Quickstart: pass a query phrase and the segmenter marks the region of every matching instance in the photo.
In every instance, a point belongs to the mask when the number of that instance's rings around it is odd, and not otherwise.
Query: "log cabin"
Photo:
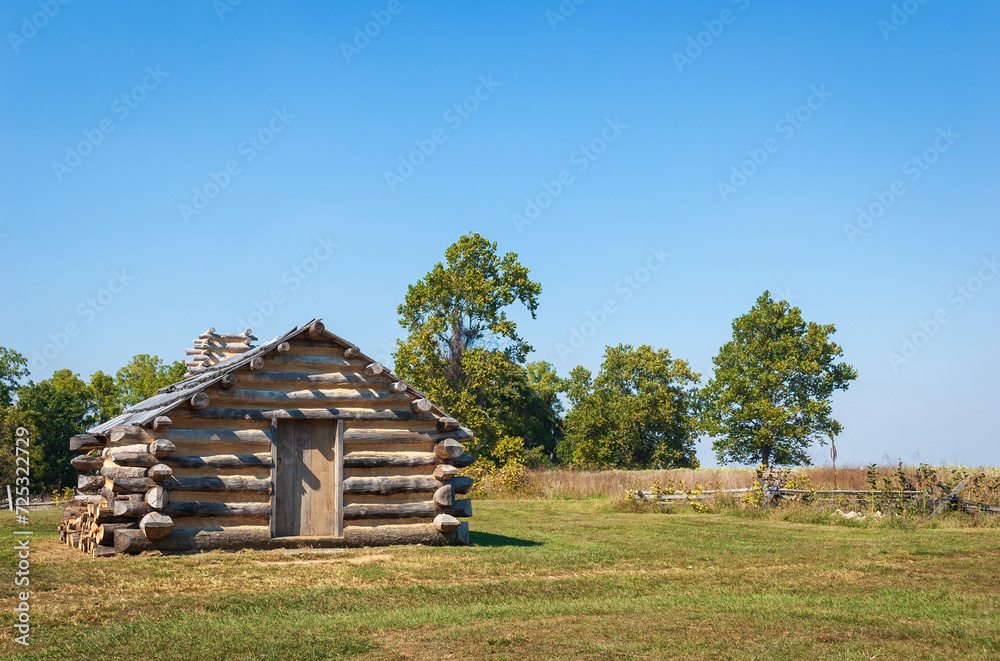
[[[462,448],[473,434],[419,391],[315,319],[256,347],[250,330],[237,335],[218,335],[213,328],[199,335],[187,353],[188,372],[183,380],[168,386],[114,418],[70,439],[70,451],[85,451],[71,461],[80,472],[77,497],[65,511],[59,535],[72,546],[99,556],[155,550],[170,552],[215,549],[370,546],[400,544],[457,545],[469,543],[468,524],[458,519],[471,516],[471,500],[457,497],[469,493],[474,481],[457,473],[474,461]]]

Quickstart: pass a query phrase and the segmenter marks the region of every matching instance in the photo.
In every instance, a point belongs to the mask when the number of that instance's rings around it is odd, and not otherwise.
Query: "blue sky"
[[[0,264],[3,280],[0,343],[32,358],[32,379],[46,378],[55,369],[114,371],[139,352],[175,360],[207,326],[234,333],[248,324],[265,339],[318,315],[336,332],[385,360],[400,330],[395,315],[407,287],[425,273],[461,234],[474,230],[516,253],[543,287],[537,320],[515,312],[523,336],[564,375],[577,363],[596,370],[606,344],[629,343],[665,347],[705,375],[736,318],[766,289],[800,307],[806,319],[837,325],[836,338],[861,377],[835,400],[841,465],[884,459],[999,465],[1000,306],[998,194],[1000,7],[990,2],[668,3],[531,2],[465,6],[422,2],[301,3],[225,2],[92,4],[37,1],[4,3],[2,52]],[[698,456],[715,463],[707,443]]]

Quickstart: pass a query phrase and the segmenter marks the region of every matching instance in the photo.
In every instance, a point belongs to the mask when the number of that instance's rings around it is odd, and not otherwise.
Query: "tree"
[[[4,484],[15,484],[15,431],[20,422],[14,403],[15,397],[21,380],[29,375],[26,358],[17,351],[0,346],[0,480]]]
[[[27,367],[27,359],[19,352],[0,346],[0,409],[11,406],[13,402],[13,397],[16,392],[21,380],[29,375]]]
[[[133,357],[127,365],[118,370],[115,379],[115,386],[119,394],[118,404],[122,408],[126,408],[155,395],[158,389],[182,380],[186,369],[183,361],[175,361],[167,365],[157,357],[146,354],[141,354]]]
[[[537,361],[529,363],[525,366],[529,381],[547,407],[558,417],[563,413],[563,406],[558,396],[565,391],[568,385],[567,380],[560,378],[553,365],[546,361]]]
[[[534,318],[541,286],[528,278],[529,270],[519,263],[516,253],[508,253],[501,258],[496,253],[497,244],[488,241],[476,232],[463,236],[445,251],[447,265],[439,263],[418,283],[409,287],[404,303],[399,306],[400,323],[410,334],[411,338],[418,337],[422,347],[440,361],[448,378],[460,378],[464,353],[471,348],[489,346],[494,350],[499,350],[516,362],[521,362],[531,349],[516,332],[516,325],[507,316],[505,308],[517,302],[524,304]]]
[[[96,423],[102,423],[112,419],[120,414],[122,410],[121,399],[121,394],[114,378],[102,371],[98,371],[91,375],[90,384],[95,411]]]
[[[539,439],[539,443],[533,444],[543,456],[541,463],[555,455],[555,451],[564,434],[564,411],[560,396],[568,386],[568,381],[558,376],[554,366],[546,361],[529,362],[525,367],[526,376],[530,389],[522,400],[528,423],[528,438]]]
[[[850,365],[835,360],[843,354],[841,347],[828,339],[836,330],[834,326],[803,322],[800,310],[783,301],[775,302],[765,290],[751,310],[733,321],[733,339],[725,344],[714,359],[714,374],[701,393],[701,417],[703,429],[715,438],[713,446],[720,462],[753,463],[786,465],[811,463],[807,450],[814,439],[823,444],[823,435],[834,436],[842,430],[841,424],[832,418],[831,398],[834,391],[847,389],[851,380],[857,379],[857,370]]]
[[[426,276],[409,287],[403,303],[399,306],[400,324],[408,333],[406,339],[398,341],[394,356],[396,373],[427,393],[431,399],[459,418],[475,432],[476,438],[467,449],[485,462],[500,463],[518,455],[518,448],[554,448],[558,429],[548,393],[554,382],[545,367],[533,366],[534,380],[522,363],[532,348],[518,335],[515,323],[507,317],[507,308],[521,303],[534,318],[541,286],[529,278],[529,270],[519,263],[516,253],[497,255],[497,246],[476,233],[464,235],[445,251],[445,262],[436,264]]]
[[[695,449],[697,425],[693,412],[699,375],[693,372],[685,361],[671,358],[667,349],[654,350],[650,345],[607,347],[601,368],[596,378],[592,380],[590,371],[580,366],[571,370],[567,393],[572,407],[566,419],[566,439],[560,448],[559,457],[589,468],[657,468],[698,467]]]
[[[32,486],[36,489],[50,489],[74,485],[76,472],[69,463],[71,458],[67,450],[67,441],[71,436],[81,433],[94,423],[90,413],[93,404],[91,388],[70,370],[64,369],[55,372],[51,378],[37,383],[31,382],[20,388],[14,418],[19,425],[24,426],[31,432],[31,443],[29,453],[31,464]],[[14,425],[6,424],[11,430]]]
[[[17,476],[16,469],[16,431],[18,427],[28,427],[30,432],[30,422],[26,420],[24,415],[14,406],[4,408],[0,406],[0,484],[15,485]],[[34,487],[34,478],[29,482]]]

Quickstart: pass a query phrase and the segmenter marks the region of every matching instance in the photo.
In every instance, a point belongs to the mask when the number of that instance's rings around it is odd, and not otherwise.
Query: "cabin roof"
[[[225,376],[246,367],[255,357],[262,356],[276,349],[278,345],[306,332],[314,323],[322,321],[318,317],[310,321],[245,352],[210,366],[193,376],[160,389],[157,394],[124,410],[119,416],[89,429],[87,433],[95,435],[106,435],[114,428],[120,425],[145,425],[176,407],[187,401],[194,395],[217,383]],[[321,336],[346,348],[354,345],[324,328]],[[424,393],[407,383],[407,392],[413,395],[414,399],[427,397]],[[382,375],[392,380],[406,383],[387,370]],[[443,416],[448,414],[432,403],[433,409],[436,415]]]

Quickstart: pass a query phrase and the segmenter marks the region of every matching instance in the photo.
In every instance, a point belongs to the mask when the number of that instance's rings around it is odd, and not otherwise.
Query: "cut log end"
[[[434,452],[439,458],[447,460],[449,459],[454,460],[460,458],[464,453],[464,449],[461,443],[453,439],[445,439],[436,444],[434,448]]]
[[[160,482],[172,476],[173,473],[172,468],[164,464],[160,463],[149,468],[147,475],[156,482]]]
[[[147,442],[147,432],[141,427],[137,425],[119,425],[112,429],[110,436],[110,441],[111,445],[131,444]]]
[[[80,475],[78,478],[77,489],[84,492],[91,491],[97,491],[101,489],[105,486],[105,477],[100,475]]]
[[[102,456],[80,455],[72,459],[70,463],[76,469],[80,471],[91,471],[98,470],[104,465],[104,459]]]
[[[173,442],[165,439],[156,439],[148,445],[148,450],[155,458],[163,458],[172,454],[177,449]]]
[[[309,338],[316,338],[320,336],[324,333],[325,329],[324,325],[320,320],[316,320],[309,326],[306,333]]]
[[[442,513],[437,515],[433,521],[434,528],[443,533],[447,533],[455,531],[460,527],[461,523],[458,519],[450,515]]]
[[[433,470],[433,477],[439,480],[445,480],[450,479],[456,476],[459,469],[452,465],[444,464],[440,464]]]
[[[451,431],[457,429],[459,426],[459,422],[454,418],[447,416],[440,416],[437,421],[437,429],[441,432]]]
[[[208,408],[210,402],[209,396],[203,392],[194,394],[190,399],[190,404],[193,408],[200,409]]]
[[[418,413],[426,413],[431,411],[433,405],[427,398],[419,398],[412,401],[410,405],[412,411]]]
[[[446,484],[435,491],[433,497],[433,502],[440,507],[444,508],[453,506],[454,502],[454,496],[455,492],[453,486],[449,484]]]
[[[69,447],[70,451],[76,451],[96,449],[105,447],[104,440],[92,435],[86,434],[73,436],[69,440]]]
[[[374,362],[367,365],[364,369],[364,373],[368,376],[375,376],[383,374],[385,370],[384,366],[378,362]]]
[[[151,512],[143,517],[139,524],[139,528],[144,536],[150,540],[155,540],[163,538],[173,530],[174,526],[174,522],[170,517],[158,512]]]
[[[168,492],[161,486],[154,486],[146,492],[144,497],[145,503],[154,509],[164,509],[169,503],[169,499]]]
[[[171,419],[167,416],[159,416],[154,419],[152,425],[153,431],[160,431],[168,429],[172,424]]]

